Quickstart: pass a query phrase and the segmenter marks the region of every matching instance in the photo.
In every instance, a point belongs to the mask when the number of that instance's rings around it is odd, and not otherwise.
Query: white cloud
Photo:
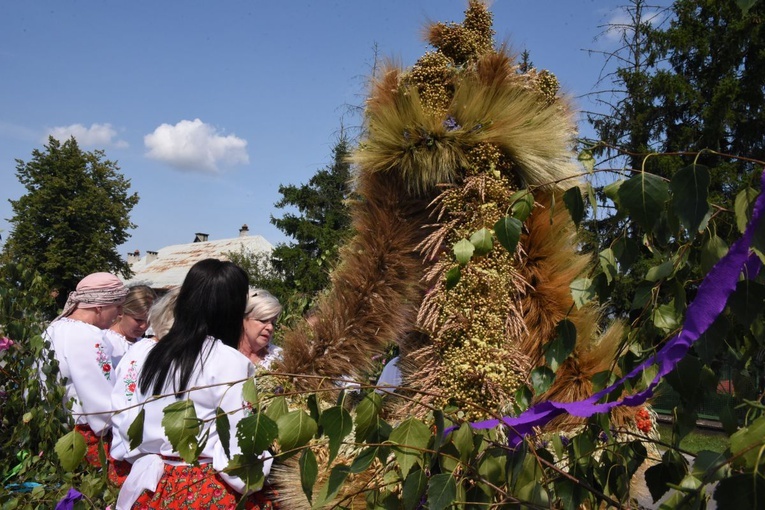
[[[153,133],[144,136],[144,144],[148,150],[146,157],[165,162],[181,170],[190,170],[216,173],[219,169],[218,164],[232,165],[250,163],[246,148],[248,142],[231,134],[226,136],[219,134],[215,127],[204,123],[199,119],[192,120],[182,120],[175,125],[163,124],[156,128]]]
[[[43,142],[47,142],[48,136],[52,136],[62,142],[66,141],[73,136],[81,146],[101,148],[108,147],[124,148],[128,147],[128,143],[123,140],[116,139],[117,133],[110,123],[98,124],[94,123],[89,128],[79,124],[49,128],[47,129]]]
[[[624,35],[628,38],[632,36],[634,23],[634,13],[626,11],[626,8],[619,8],[609,18],[605,24],[603,36],[608,43],[614,43],[619,42]],[[669,13],[664,9],[656,7],[654,8],[645,8],[642,13],[642,22],[647,23],[655,28],[665,22]]]

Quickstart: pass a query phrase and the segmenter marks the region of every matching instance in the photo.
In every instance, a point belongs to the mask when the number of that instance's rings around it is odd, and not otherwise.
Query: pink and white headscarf
[[[78,308],[92,308],[117,304],[124,302],[129,290],[115,275],[105,272],[97,272],[89,275],[83,278],[78,284],[75,291],[69,293],[67,300],[62,313],[55,320],[68,316]]]

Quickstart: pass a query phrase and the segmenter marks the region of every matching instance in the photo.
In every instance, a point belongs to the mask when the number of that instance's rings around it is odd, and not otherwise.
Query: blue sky
[[[289,240],[268,221],[283,212],[274,208],[280,184],[301,184],[329,163],[340,125],[355,126],[360,119],[348,115],[344,105],[361,105],[376,45],[379,55],[409,66],[428,48],[421,36],[426,21],[461,21],[467,0],[359,0],[267,2],[252,0],[171,0],[155,1],[37,0],[0,3],[0,218],[0,236],[7,238],[12,210],[7,199],[17,199],[25,191],[15,177],[16,159],[29,160],[33,149],[42,149],[49,133],[65,139],[73,133],[84,150],[103,149],[109,159],[116,161],[140,198],[130,217],[137,226],[119,252],[157,250],[167,245],[191,242],[195,232],[208,232],[211,240],[237,236],[242,223],[274,244]],[[613,49],[615,37],[601,36],[602,26],[619,15],[620,0],[494,0],[492,8],[498,41],[508,41],[517,52],[528,49],[535,66],[553,71],[582,110],[595,106],[581,95],[594,91],[604,60],[585,51]]]

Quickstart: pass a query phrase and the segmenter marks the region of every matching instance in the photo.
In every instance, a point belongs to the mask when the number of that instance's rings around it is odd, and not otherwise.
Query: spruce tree
[[[300,185],[280,185],[279,192],[283,197],[274,205],[280,209],[295,207],[297,214],[287,212],[280,218],[272,217],[270,222],[295,241],[277,245],[272,254],[271,261],[274,268],[283,278],[285,290],[274,289],[284,297],[285,293],[296,292],[310,298],[328,285],[329,273],[336,260],[339,247],[350,233],[351,225],[347,201],[350,196],[351,167],[348,159],[351,149],[348,139],[342,134],[332,150],[332,163],[312,176],[308,183]]]

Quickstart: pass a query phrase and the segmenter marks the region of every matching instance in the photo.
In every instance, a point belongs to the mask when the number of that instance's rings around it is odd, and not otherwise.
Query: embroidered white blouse
[[[183,464],[182,460],[162,460],[160,456],[179,458],[162,427],[163,409],[176,401],[172,382],[166,383],[162,392],[165,397],[148,401],[152,397],[142,393],[137,385],[144,361],[156,343],[147,338],[134,344],[122,359],[115,375],[116,382],[112,394],[112,410],[121,412],[113,416],[114,432],[111,453],[115,459],[124,459],[135,464],[122,490],[136,490],[138,495],[143,488],[156,489],[164,463]],[[187,388],[200,388],[187,394],[194,405],[197,418],[203,421],[209,432],[208,440],[200,455],[200,462],[206,459],[227,483],[238,492],[244,492],[245,483],[240,479],[221,472],[229,462],[215,426],[216,407],[220,408],[227,412],[230,426],[230,451],[231,457],[241,452],[236,436],[236,426],[245,416],[245,404],[242,398],[243,381],[254,374],[254,367],[246,357],[237,350],[225,345],[222,341],[208,337],[202,350],[202,362],[198,361]],[[129,449],[128,429],[143,407],[145,411],[142,444],[135,449]],[[271,463],[269,459],[264,468],[264,474],[268,475]],[[150,482],[135,489],[135,484],[143,484],[147,478],[151,478]]]
[[[104,331],[92,325],[80,321],[62,317],[50,324],[44,333],[44,337],[51,342],[51,347],[59,364],[60,376],[66,379],[64,402],[73,401],[72,412],[78,425],[88,425],[96,435],[101,435],[109,430],[111,423],[110,414],[111,404],[110,397],[113,385],[113,365],[111,344],[104,339]],[[95,413],[100,411],[104,413],[83,415],[82,413]]]
[[[266,370],[270,370],[271,366],[273,362],[282,358],[282,348],[272,344],[268,344],[267,353],[265,357],[260,361],[256,365]]]
[[[104,337],[110,344],[112,348],[112,365],[116,368],[122,358],[131,346],[132,344],[122,335],[110,329],[104,330]]]

